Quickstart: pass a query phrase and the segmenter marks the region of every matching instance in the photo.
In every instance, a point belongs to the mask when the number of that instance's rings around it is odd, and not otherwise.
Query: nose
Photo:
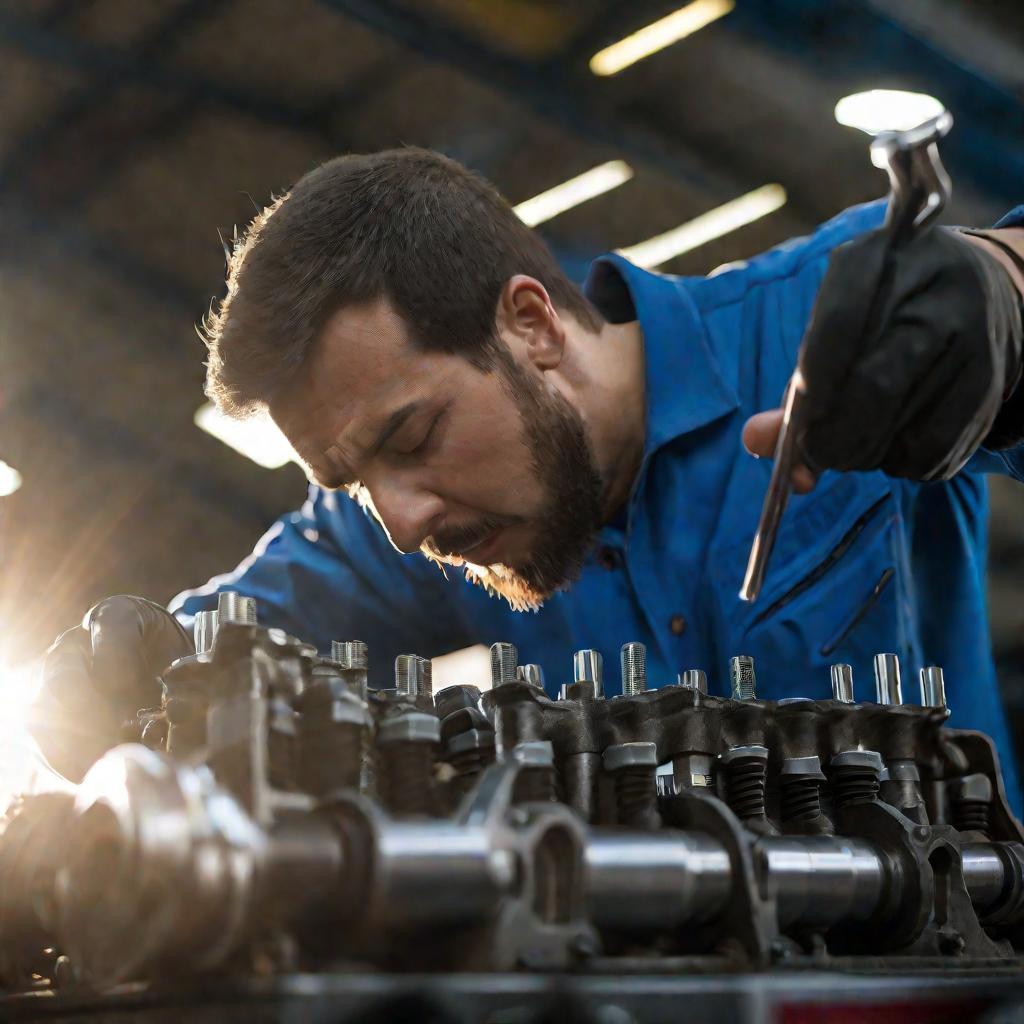
[[[444,509],[443,501],[431,492],[404,482],[396,478],[383,479],[379,478],[372,482],[363,480],[370,494],[373,511],[395,547],[404,554],[417,551],[423,541],[443,519]]]

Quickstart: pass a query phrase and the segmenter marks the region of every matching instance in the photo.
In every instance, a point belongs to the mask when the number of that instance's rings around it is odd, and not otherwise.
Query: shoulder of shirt
[[[740,302],[752,289],[767,286],[798,275],[805,266],[826,256],[837,246],[881,225],[886,207],[885,199],[848,208],[819,227],[811,234],[790,239],[752,258],[723,265],[705,277],[681,277],[677,279],[687,289],[700,312],[705,313]]]

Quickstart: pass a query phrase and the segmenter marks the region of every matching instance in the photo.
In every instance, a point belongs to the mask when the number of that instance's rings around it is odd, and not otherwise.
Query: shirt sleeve
[[[303,508],[278,520],[259,541],[253,551],[233,572],[214,577],[203,587],[177,595],[168,607],[188,626],[196,612],[216,607],[217,593],[228,589],[256,599],[260,624],[279,627],[327,652],[333,639],[365,641],[370,646],[371,673],[383,675],[397,653],[414,652],[430,657],[470,644],[458,615],[458,579],[448,580],[440,570],[420,554],[402,555],[391,546],[383,530],[356,502],[342,494],[312,486]]]

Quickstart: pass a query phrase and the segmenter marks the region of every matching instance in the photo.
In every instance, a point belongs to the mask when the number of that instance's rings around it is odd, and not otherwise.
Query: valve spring
[[[385,802],[389,810],[398,815],[432,815],[436,809],[434,782],[434,759],[432,745],[420,742],[400,741],[387,744],[379,748],[382,771],[382,779]]]
[[[833,794],[835,806],[839,808],[854,804],[872,802],[878,799],[879,787],[878,772],[872,768],[860,765],[839,765],[834,768]]]
[[[766,763],[758,758],[738,758],[730,764],[727,784],[728,802],[735,814],[741,819],[764,818],[766,811]]]
[[[313,722],[306,724],[301,733],[300,777],[304,790],[315,795],[323,795],[337,789],[359,789],[365,746],[364,730],[359,726],[352,724],[322,724]]]
[[[960,800],[954,802],[953,807],[954,826],[960,831],[979,831],[987,836],[990,828],[990,805],[987,801],[979,800]]]
[[[513,796],[513,803],[550,802],[556,800],[554,769],[549,767],[532,767],[523,769],[516,780]]]
[[[657,785],[655,768],[651,766],[633,766],[619,771],[615,778],[617,807],[617,815],[619,824],[635,827],[648,827],[657,820]]]
[[[821,816],[820,783],[818,779],[806,776],[784,777],[781,798],[781,812],[783,821],[806,821]]]

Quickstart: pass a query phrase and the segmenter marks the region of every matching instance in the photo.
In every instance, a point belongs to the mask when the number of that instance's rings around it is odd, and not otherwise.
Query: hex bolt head
[[[491,680],[493,688],[516,681],[517,676],[518,654],[516,647],[512,643],[502,642],[491,645],[490,652]]]
[[[731,658],[730,663],[731,695],[733,699],[747,701],[756,699],[756,680],[754,660],[750,655],[739,655]]]
[[[489,730],[470,729],[451,738],[447,743],[445,749],[447,755],[452,756],[471,750],[495,750],[495,735],[493,731]]]
[[[466,684],[456,684],[442,689],[435,694],[434,700],[437,713],[439,717],[444,718],[462,708],[478,708],[481,697],[481,692],[478,687]]]
[[[881,774],[884,767],[881,756],[877,751],[863,750],[847,750],[838,753],[831,759],[830,766],[834,768],[852,766],[870,768]]]
[[[610,773],[615,773],[628,768],[637,767],[657,767],[658,762],[656,744],[652,742],[628,742],[610,745],[603,751],[602,758],[603,768]]]
[[[825,777],[821,769],[820,760],[817,755],[783,759],[780,775],[791,777],[809,777],[824,781]]]
[[[721,762],[726,765],[739,758],[745,758],[761,760],[767,762],[769,754],[765,746],[757,744],[749,744],[735,746],[730,748],[724,753],[720,757]]]
[[[408,712],[384,719],[380,724],[378,730],[378,743],[385,744],[403,742],[436,743],[440,742],[440,722],[434,715],[417,712]]]
[[[969,801],[990,802],[993,797],[993,790],[991,781],[987,775],[980,773],[975,773],[953,780],[950,784],[949,791],[952,799],[958,801]]]
[[[516,745],[511,752],[512,759],[524,767],[553,767],[554,763],[553,747],[550,741],[526,741]]]

